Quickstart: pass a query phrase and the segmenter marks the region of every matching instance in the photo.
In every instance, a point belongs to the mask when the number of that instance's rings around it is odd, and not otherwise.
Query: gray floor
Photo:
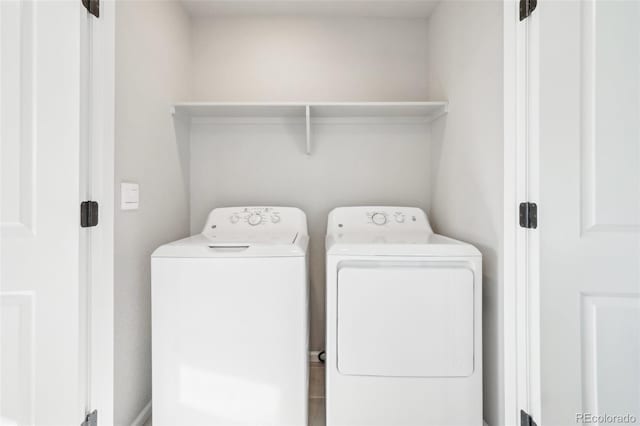
[[[324,364],[318,363],[311,363],[310,368],[309,403],[309,426],[325,426],[325,385]],[[152,426],[152,417],[145,424],[144,426]]]

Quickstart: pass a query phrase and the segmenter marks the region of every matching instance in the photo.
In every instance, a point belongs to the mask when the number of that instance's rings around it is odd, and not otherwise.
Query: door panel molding
[[[7,236],[22,236],[27,237],[35,234],[35,214],[36,176],[35,155],[36,151],[35,104],[36,88],[35,83],[34,66],[37,56],[34,17],[36,2],[21,0],[10,2],[4,2],[0,15],[2,31],[1,83],[0,127],[2,131],[2,192],[0,231]]]
[[[640,119],[640,81],[631,74],[640,74],[640,68],[628,67],[628,55],[640,55],[640,31],[636,25],[640,16],[640,7],[630,2],[599,2],[589,0],[581,2],[582,59],[581,64],[581,174],[582,196],[581,205],[582,233],[595,232],[640,232],[640,203],[637,196],[640,191],[640,132],[636,122]],[[620,13],[619,7],[637,8],[626,13]],[[619,39],[625,39],[626,43],[619,43]],[[630,150],[638,155],[629,155]]]
[[[1,292],[0,297],[0,327],[1,355],[0,374],[3,378],[1,391],[2,397],[0,413],[2,412],[2,423],[15,424],[35,424],[34,400],[35,394],[34,370],[35,346],[35,323],[34,314],[35,294],[28,292]]]
[[[640,375],[640,366],[637,361],[640,357],[640,293],[620,294],[609,294],[599,293],[595,294],[583,293],[581,297],[582,334],[581,351],[583,363],[582,402],[584,412],[594,414],[623,415],[640,413],[640,390],[635,379]],[[635,405],[635,413],[619,412]],[[623,346],[628,351],[620,351]]]

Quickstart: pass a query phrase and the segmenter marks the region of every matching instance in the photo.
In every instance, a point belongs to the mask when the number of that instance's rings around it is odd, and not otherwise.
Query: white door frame
[[[88,411],[98,408],[102,424],[113,424],[113,234],[114,113],[114,0],[101,0],[102,17],[97,21],[87,13],[79,0],[66,0],[59,14],[66,19],[59,25],[74,25],[67,32],[64,40],[75,44],[65,47],[65,52],[72,52],[73,57],[63,56],[61,60],[72,61],[66,66],[79,67],[73,70],[73,92],[79,94],[79,129],[65,129],[65,133],[75,138],[79,134],[79,140],[66,141],[66,146],[79,142],[79,158],[74,159],[73,164],[78,166],[77,209],[73,220],[80,228],[80,202],[89,197],[100,202],[100,223],[98,227],[78,230],[78,282],[68,282],[69,285],[79,285],[77,301],[72,302],[75,310],[74,321],[78,321],[77,338],[72,341],[78,356],[72,360],[78,364],[74,378],[77,382],[70,385],[74,393],[74,415],[79,425]],[[52,21],[58,17],[48,15],[58,7],[45,0],[37,0],[39,5],[30,9],[29,13],[42,20],[32,20],[37,23]],[[34,51],[20,52],[31,61],[35,60]],[[32,388],[30,408],[32,420],[35,401]],[[34,336],[28,337],[29,330],[24,329],[25,340],[34,340]],[[29,39],[38,33],[29,26]],[[32,163],[37,161],[36,155],[31,151]],[[75,144],[67,153],[77,152]],[[52,404],[56,404],[56,395],[51,395]],[[45,86],[51,82],[45,79],[40,82]],[[39,96],[29,102],[41,102]],[[39,69],[39,74],[47,74],[44,69]],[[28,72],[36,74],[29,67]],[[43,63],[49,64],[49,58]],[[35,197],[30,204],[35,204]]]
[[[537,424],[541,426],[539,319],[539,240],[537,231],[519,227],[519,204],[524,201],[538,203],[538,134],[537,119],[538,97],[538,70],[530,64],[537,64],[537,48],[538,26],[536,11],[524,21],[519,21],[519,0],[505,0],[504,5],[504,241],[503,289],[504,425],[520,425],[520,411],[524,410],[532,416]]]
[[[89,162],[89,170],[85,173],[88,183],[80,195],[99,202],[99,224],[91,231],[87,244],[90,262],[87,273],[85,299],[80,302],[87,313],[87,327],[84,331],[88,352],[86,369],[89,373],[84,388],[86,392],[85,412],[97,410],[99,424],[111,425],[114,421],[114,263],[113,257],[114,237],[114,107],[115,89],[114,85],[115,63],[115,0],[100,0],[100,18],[89,15],[83,33],[87,37],[83,60],[89,69],[84,76],[89,78],[84,87],[89,91],[83,98],[87,104],[85,120],[87,124],[86,134],[91,147],[85,162]]]

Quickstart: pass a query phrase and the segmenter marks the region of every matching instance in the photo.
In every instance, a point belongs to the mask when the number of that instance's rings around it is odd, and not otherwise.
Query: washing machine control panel
[[[281,214],[282,213],[275,208],[269,207],[262,207],[258,208],[243,208],[237,211],[233,211],[228,217],[229,224],[234,225],[238,224],[241,225],[246,224],[252,227],[263,225],[276,224],[280,223],[282,219]]]
[[[383,210],[373,210],[366,212],[366,223],[377,226],[408,225],[413,222],[414,223],[418,221],[418,216],[416,216],[415,212],[407,212],[400,209],[395,209]]]
[[[361,207],[346,207],[334,209],[329,215],[328,231],[347,232],[368,232],[376,230],[403,231],[432,231],[425,212],[419,208],[407,207],[379,206],[363,206]]]
[[[209,215],[205,228],[205,232],[220,231],[229,231],[236,232],[244,229],[257,232],[262,232],[285,231],[291,230],[296,231],[303,230],[306,234],[306,218],[303,212],[297,208],[285,207],[280,207],[234,207],[214,209]]]

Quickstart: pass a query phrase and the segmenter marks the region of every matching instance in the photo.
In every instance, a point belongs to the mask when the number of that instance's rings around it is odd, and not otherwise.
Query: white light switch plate
[[[121,210],[137,210],[139,207],[139,184],[133,183],[121,182]]]

